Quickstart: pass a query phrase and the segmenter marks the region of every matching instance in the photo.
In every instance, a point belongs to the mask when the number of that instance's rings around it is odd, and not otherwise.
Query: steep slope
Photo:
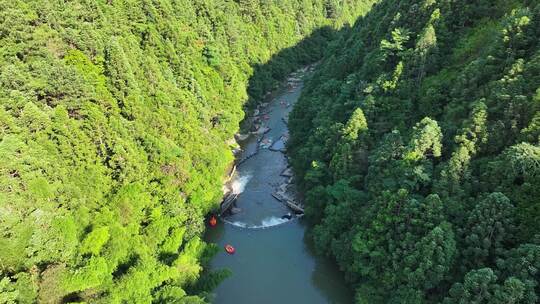
[[[538,268],[540,264],[540,131],[538,122],[540,117],[540,6],[537,1],[506,1],[382,0],[363,18],[356,23],[350,34],[332,45],[319,71],[308,84],[290,119],[291,137],[289,144],[294,166],[306,195],[306,213],[314,225],[311,234],[319,251],[335,258],[349,279],[357,288],[357,303],[536,303],[538,299]]]
[[[281,59],[280,64],[268,77],[256,77],[251,81],[252,99],[256,100],[281,77],[298,66],[318,59],[332,30],[318,30],[322,26],[341,27],[369,8],[370,1],[349,1],[297,0],[283,1],[223,0],[217,1],[127,0],[23,1],[1,0],[0,9],[0,248],[0,303],[35,303],[84,302],[97,303],[199,303],[204,299],[185,293],[185,287],[196,281],[201,270],[199,259],[211,250],[199,238],[203,225],[203,215],[216,206],[220,199],[223,173],[232,159],[229,143],[243,116],[242,106],[248,99],[246,88],[255,66],[266,63],[279,50],[293,46],[306,37],[313,41],[299,54]]]

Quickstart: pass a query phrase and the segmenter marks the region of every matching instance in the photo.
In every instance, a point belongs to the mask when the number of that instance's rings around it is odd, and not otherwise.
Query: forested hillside
[[[256,101],[282,77],[302,65],[319,59],[332,30],[352,22],[370,7],[371,1],[282,0],[268,1],[246,0],[104,0],[44,1],[0,0],[0,303],[57,303],[78,302],[99,303],[198,303],[206,301],[193,286],[201,272],[200,260],[212,251],[199,237],[203,229],[203,215],[216,207],[221,198],[223,177],[232,157],[229,144],[243,117],[243,105],[248,99],[246,88],[255,68],[267,63],[271,56],[309,36],[309,43],[297,53],[282,57],[251,80],[251,98]],[[185,294],[188,289],[198,294]]]
[[[310,233],[319,251],[335,258],[351,283],[356,286],[356,303],[538,303],[540,292],[540,112],[540,6],[538,1],[466,0],[380,0],[366,16],[358,21],[349,34],[333,44],[318,71],[308,84],[290,119],[292,135],[289,146],[305,197],[307,218],[315,225]]]

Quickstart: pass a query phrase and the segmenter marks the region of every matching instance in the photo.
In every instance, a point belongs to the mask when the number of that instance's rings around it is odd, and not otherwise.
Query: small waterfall
[[[231,183],[231,187],[230,185],[233,194],[239,194],[243,192],[245,188],[245,187],[253,175],[249,174],[244,174],[246,175],[239,176],[235,176],[233,181]]]

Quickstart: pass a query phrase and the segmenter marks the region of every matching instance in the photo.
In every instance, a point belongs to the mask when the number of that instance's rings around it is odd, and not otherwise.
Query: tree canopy
[[[537,1],[507,1],[381,0],[327,51],[315,75],[309,80],[290,118],[291,137],[289,149],[301,188],[305,193],[306,216],[315,225],[310,234],[320,252],[334,258],[356,290],[356,303],[537,303],[540,279],[537,272],[540,225],[539,179],[540,143],[538,118],[540,114],[540,7]]]

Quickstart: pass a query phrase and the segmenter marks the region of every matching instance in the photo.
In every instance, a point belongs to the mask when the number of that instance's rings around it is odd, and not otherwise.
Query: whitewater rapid
[[[225,218],[222,218],[223,222],[232,225],[236,227],[248,229],[262,229],[277,226],[288,222],[292,220],[292,219],[283,218],[275,216],[271,216],[262,220],[261,225],[251,225],[247,223],[239,221],[230,221]],[[243,193],[247,185],[253,176],[251,172],[240,174],[234,176],[232,181],[230,184],[231,192],[234,194],[239,194]]]
[[[228,224],[232,225],[236,227],[248,229],[263,229],[273,227],[284,224],[291,221],[295,218],[290,219],[282,218],[273,216],[263,219],[261,224],[259,225],[249,225],[246,223],[238,221],[229,221],[225,219],[223,219],[224,222]]]

